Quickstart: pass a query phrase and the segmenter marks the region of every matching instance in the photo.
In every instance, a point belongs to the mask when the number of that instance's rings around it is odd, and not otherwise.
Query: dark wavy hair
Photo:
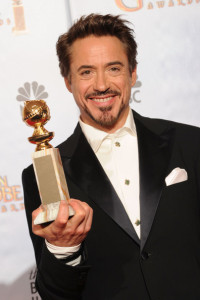
[[[70,75],[71,49],[72,44],[78,39],[84,38],[91,35],[98,36],[114,36],[118,38],[124,45],[127,56],[129,63],[129,68],[131,73],[134,70],[137,64],[136,55],[137,57],[137,45],[133,35],[134,33],[133,29],[129,28],[126,24],[131,24],[127,20],[121,19],[120,15],[114,16],[109,14],[105,15],[95,14],[91,14],[86,16],[83,16],[73,24],[71,28],[65,33],[59,37],[56,46],[59,63],[60,70],[63,77],[67,77]]]

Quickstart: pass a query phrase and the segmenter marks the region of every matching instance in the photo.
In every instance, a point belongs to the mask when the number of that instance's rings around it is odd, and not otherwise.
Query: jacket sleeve
[[[88,271],[90,267],[86,265],[86,260],[85,257],[80,265],[74,267],[66,265],[66,264],[58,259],[52,254],[48,250],[45,243],[44,239],[32,233],[32,211],[39,207],[41,203],[39,195],[36,181],[32,165],[23,171],[22,176],[22,181],[24,192],[24,201],[30,237],[31,237],[34,249],[37,267],[36,287],[39,293],[43,300],[77,300],[82,299],[81,295],[85,285]]]

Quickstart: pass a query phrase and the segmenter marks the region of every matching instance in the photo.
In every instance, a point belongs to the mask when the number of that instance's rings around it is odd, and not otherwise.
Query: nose
[[[98,73],[97,73],[95,78],[94,85],[94,90],[97,91],[103,92],[107,90],[108,88],[109,90],[109,84],[105,73],[104,75],[104,72],[100,72]]]

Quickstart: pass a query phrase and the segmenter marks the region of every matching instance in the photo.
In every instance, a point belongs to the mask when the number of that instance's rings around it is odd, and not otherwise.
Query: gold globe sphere
[[[33,144],[37,144],[36,151],[38,151],[52,147],[48,142],[53,138],[54,134],[53,132],[48,132],[44,127],[44,126],[50,118],[50,111],[45,101],[43,100],[31,100],[29,101],[25,101],[25,103],[23,111],[23,121],[29,126],[34,127],[34,132],[32,136],[27,139]]]

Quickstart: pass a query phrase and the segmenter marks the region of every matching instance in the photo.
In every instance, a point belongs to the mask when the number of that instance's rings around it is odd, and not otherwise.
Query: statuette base
[[[52,203],[46,205],[42,205],[42,207],[43,211],[39,213],[37,217],[35,218],[34,223],[35,225],[42,224],[48,222],[54,221],[56,219],[59,209],[60,201]],[[74,211],[72,207],[69,204],[69,217],[74,215]]]

